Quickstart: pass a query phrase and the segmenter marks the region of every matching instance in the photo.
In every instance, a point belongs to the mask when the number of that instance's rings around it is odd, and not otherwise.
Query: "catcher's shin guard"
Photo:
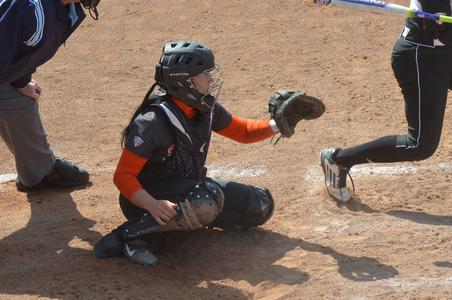
[[[237,226],[260,226],[267,222],[272,216],[275,206],[273,197],[268,189],[263,189],[248,185],[234,183],[230,183],[225,186],[227,196],[225,206],[225,208],[220,216],[208,226],[210,227],[227,228]]]
[[[224,203],[224,195],[221,189],[216,183],[210,181],[206,181],[197,185],[188,194],[184,201],[179,202],[177,209],[177,216],[164,226],[159,225],[155,219],[150,214],[146,213],[141,217],[135,220],[127,222],[123,228],[123,237],[125,241],[132,240],[141,236],[153,233],[171,231],[183,231],[199,229],[205,226],[215,220],[222,210]]]
[[[250,201],[244,216],[245,218],[245,225],[258,226],[262,225],[270,219],[273,214],[274,210],[274,200],[269,190],[267,189],[254,188]]]

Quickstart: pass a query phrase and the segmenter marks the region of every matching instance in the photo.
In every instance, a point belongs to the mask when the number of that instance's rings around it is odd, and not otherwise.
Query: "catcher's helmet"
[[[214,56],[210,48],[205,45],[195,41],[191,41],[181,40],[182,41],[169,42],[165,44],[159,64],[156,65],[155,78],[157,84],[169,94],[174,96],[183,102],[197,109],[202,112],[209,112],[214,106],[216,99],[215,93],[218,94],[223,81],[218,78],[214,78],[210,84],[208,90],[204,93],[198,90],[194,84],[191,78],[204,75],[207,75],[213,71],[217,71],[218,67],[215,63]]]

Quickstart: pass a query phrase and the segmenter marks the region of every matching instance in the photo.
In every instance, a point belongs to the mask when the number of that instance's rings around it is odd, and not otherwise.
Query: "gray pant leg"
[[[45,175],[49,173],[55,162],[55,157],[47,141],[47,137],[42,124],[39,113],[38,102],[21,94],[14,88],[10,85],[0,85],[0,135],[5,142],[8,148],[14,155],[18,176],[23,184],[27,186],[32,186],[38,183]]]

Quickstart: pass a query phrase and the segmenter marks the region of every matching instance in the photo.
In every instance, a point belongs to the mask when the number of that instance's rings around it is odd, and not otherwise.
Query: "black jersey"
[[[452,24],[445,23],[440,25],[436,21],[419,18],[407,18],[406,25],[402,35],[407,41],[429,47],[444,46],[452,47]],[[444,13],[451,16],[452,0],[411,0],[410,7],[430,13]]]
[[[173,101],[162,98],[157,98],[152,105],[135,119],[126,140],[126,148],[135,154],[148,160],[138,177],[140,183],[171,178],[184,178],[199,179],[205,177],[206,173],[205,163],[209,147],[212,130],[217,131],[224,129],[231,121],[232,116],[218,101],[211,112],[204,114],[200,113],[193,119],[188,119]]]

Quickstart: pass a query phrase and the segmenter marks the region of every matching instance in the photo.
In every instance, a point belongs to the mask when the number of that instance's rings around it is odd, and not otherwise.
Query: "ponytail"
[[[126,144],[127,137],[130,131],[130,129],[136,117],[144,111],[149,105],[153,103],[153,99],[150,97],[153,91],[157,85],[157,83],[154,83],[150,88],[146,94],[142,102],[133,115],[128,125],[123,130],[121,134],[121,144],[124,149],[125,146],[125,142]]]

